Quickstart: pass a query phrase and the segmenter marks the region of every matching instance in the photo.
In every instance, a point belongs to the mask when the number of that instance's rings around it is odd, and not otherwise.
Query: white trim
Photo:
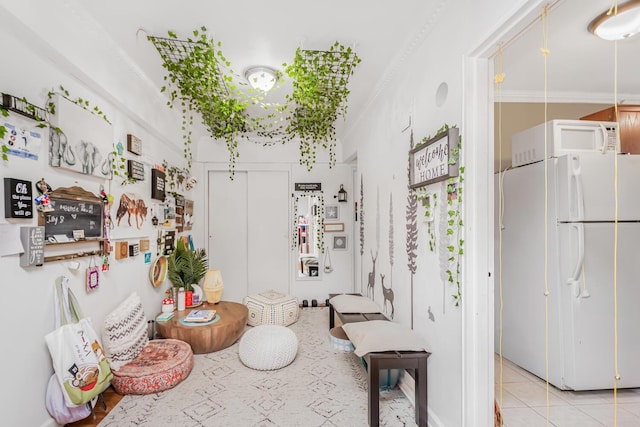
[[[467,57],[464,63],[464,106],[462,151],[465,165],[466,203],[464,208],[466,257],[463,271],[462,336],[462,382],[462,416],[463,426],[489,426],[493,418],[493,281],[489,274],[493,259],[493,240],[488,238],[493,235],[492,192],[494,187],[488,184],[493,168],[493,147],[492,128],[488,125],[493,111],[490,105],[488,84],[490,67],[488,59]]]
[[[503,44],[520,32],[527,24],[537,17],[544,0],[528,0],[515,5],[502,22],[498,23],[479,44],[464,57],[463,68],[463,111],[462,130],[466,188],[466,201],[464,207],[466,249],[463,268],[462,341],[462,427],[492,426],[494,417],[493,403],[494,399],[494,311],[493,260],[494,256],[493,227],[493,157],[494,153],[493,122],[493,65],[490,59],[499,45]]]
[[[547,94],[547,101],[550,103],[588,103],[613,104],[615,96],[611,93],[575,92],[553,92]],[[540,103],[544,102],[544,93],[539,91],[513,91],[503,90],[501,95],[503,102],[524,102],[528,103],[535,102]],[[620,103],[631,104],[636,104],[640,103],[640,97],[636,94],[619,94],[618,97]]]
[[[40,427],[57,427],[61,426],[52,418],[49,418],[49,419],[41,424]]]
[[[398,387],[403,393],[415,408],[415,381],[412,376],[408,374],[406,370],[403,370],[398,383]],[[433,427],[445,427],[438,417],[428,408],[428,426]]]

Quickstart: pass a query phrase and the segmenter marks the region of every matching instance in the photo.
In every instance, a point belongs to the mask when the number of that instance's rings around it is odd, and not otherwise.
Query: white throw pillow
[[[425,341],[413,331],[404,326],[392,321],[378,320],[371,320],[373,321],[357,322],[344,324],[342,327],[355,348],[354,353],[360,357],[372,352],[395,351],[428,351]]]
[[[112,370],[117,370],[124,365],[137,357],[148,342],[147,320],[141,304],[140,297],[134,292],[113,311],[107,315],[103,324],[102,337],[105,354]]]
[[[338,295],[330,299],[330,303],[338,313],[380,313],[381,311],[380,307],[372,300],[363,296],[342,294],[344,295]]]

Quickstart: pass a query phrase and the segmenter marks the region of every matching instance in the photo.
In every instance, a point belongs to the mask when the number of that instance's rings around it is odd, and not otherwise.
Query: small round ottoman
[[[270,290],[259,294],[246,296],[243,300],[243,304],[247,305],[248,313],[247,323],[249,326],[268,325],[275,325],[288,326],[298,320],[299,314],[299,305],[296,297],[286,295],[276,291]]]
[[[244,333],[239,343],[239,355],[240,359],[245,366],[257,370],[274,370],[282,368],[290,364],[296,357],[298,346],[298,342],[297,337],[293,331],[286,327],[277,325],[260,325],[253,328]]]

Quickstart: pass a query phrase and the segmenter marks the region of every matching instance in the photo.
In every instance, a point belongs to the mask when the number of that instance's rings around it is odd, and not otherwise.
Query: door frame
[[[494,152],[494,119],[493,56],[499,47],[515,37],[539,16],[545,0],[530,0],[521,2],[506,13],[504,18],[491,29],[488,36],[463,56],[463,117],[462,121],[464,156],[467,195],[464,215],[466,224],[466,246],[465,265],[463,269],[462,344],[462,426],[493,426],[494,410],[494,231],[494,190],[493,186]]]

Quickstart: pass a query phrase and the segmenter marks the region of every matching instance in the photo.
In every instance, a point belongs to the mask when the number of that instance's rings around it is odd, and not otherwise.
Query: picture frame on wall
[[[332,241],[332,249],[335,250],[347,250],[347,236],[345,235],[334,235]]]
[[[326,206],[325,207],[325,220],[338,220],[339,218],[339,206],[337,205],[328,205]]]
[[[344,232],[344,223],[325,223],[324,222],[323,227],[324,232]]]

